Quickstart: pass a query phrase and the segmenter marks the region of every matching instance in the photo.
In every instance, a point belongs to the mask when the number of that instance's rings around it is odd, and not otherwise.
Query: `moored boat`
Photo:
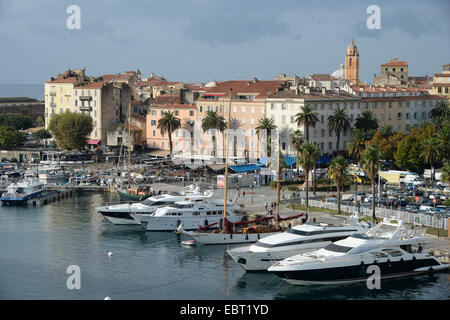
[[[45,186],[42,182],[35,180],[26,180],[10,184],[7,189],[5,193],[2,194],[0,200],[5,203],[24,203],[28,200],[38,197],[44,190]]]
[[[324,248],[310,252],[293,256],[276,263],[267,269],[291,284],[307,285],[314,284],[336,284],[358,282],[365,282],[372,274],[374,269],[378,268],[380,280],[448,270],[449,265],[441,263],[438,259],[427,252],[421,245],[427,240],[423,234],[417,234],[417,230],[404,228],[402,220],[396,224],[384,221],[363,234],[355,234],[342,240],[332,243]]]

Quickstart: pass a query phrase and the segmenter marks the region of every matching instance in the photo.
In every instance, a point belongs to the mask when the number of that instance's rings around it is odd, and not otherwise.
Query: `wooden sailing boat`
[[[228,161],[228,139],[225,138],[226,147],[225,150],[225,168],[224,201],[224,207],[222,228],[209,232],[205,231],[210,227],[212,227],[218,223],[208,225],[203,228],[199,226],[199,232],[185,231],[182,228],[182,224],[180,224],[177,230],[179,232],[190,236],[199,243],[204,244],[227,244],[250,243],[255,242],[264,237],[280,233],[284,231],[279,225],[279,221],[297,218],[303,215],[303,213],[282,219],[279,218],[280,187],[279,183],[280,177],[280,152],[278,152],[277,188],[276,216],[275,219],[276,223],[275,227],[258,224],[237,230],[238,226],[267,221],[274,219],[272,216],[266,217],[251,221],[244,221],[232,223],[226,219],[227,211],[227,203]],[[230,128],[231,112],[232,90],[230,88],[230,98],[228,112],[227,133]],[[201,230],[206,230],[202,232]]]
[[[128,162],[127,166],[128,170],[127,177],[128,175],[128,183],[126,188],[117,188],[117,192],[121,200],[135,202],[144,200],[153,195],[153,192],[151,188],[147,186],[139,186],[133,187],[131,184],[131,131],[130,118],[131,114],[130,107],[131,103],[128,106],[127,120],[128,134]],[[123,144],[122,142],[118,163],[120,167],[120,158],[122,154],[122,148]]]

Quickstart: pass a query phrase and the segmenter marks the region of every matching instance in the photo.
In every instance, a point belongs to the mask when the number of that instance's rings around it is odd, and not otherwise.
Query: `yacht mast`
[[[228,111],[228,116],[227,129],[225,135],[225,178],[224,189],[225,187],[224,194],[224,206],[223,231],[226,231],[226,225],[225,223],[227,211],[227,192],[228,172],[228,149],[227,132],[228,132],[230,128],[231,112],[232,90],[232,88],[230,88],[230,95]]]
[[[127,114],[128,122],[128,186],[130,186],[131,170],[131,148],[130,141],[131,143],[131,138],[130,131],[131,133],[130,120],[130,111],[131,101],[128,106],[128,116]]]
[[[280,170],[281,166],[280,157],[281,150],[280,149],[280,138],[278,135],[278,146],[277,151],[278,155],[278,159],[277,164],[278,162],[277,173],[277,192],[276,211],[276,229],[280,228],[279,227],[279,223],[278,220],[279,214],[280,194]]]

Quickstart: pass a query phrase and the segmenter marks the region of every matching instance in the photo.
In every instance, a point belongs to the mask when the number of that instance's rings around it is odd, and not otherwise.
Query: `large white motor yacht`
[[[146,199],[138,203],[129,203],[98,207],[95,209],[100,213],[109,221],[115,224],[140,224],[139,222],[131,217],[129,213],[140,214],[149,214],[153,213],[159,208],[170,205],[178,201],[188,200],[189,201],[202,201],[206,199],[211,198],[213,194],[213,190],[207,190],[201,194],[199,187],[188,186],[184,192],[179,194],[177,193],[157,195]]]
[[[223,219],[224,204],[224,200],[210,200],[205,202],[180,201],[168,206],[157,209],[153,214],[130,214],[134,219],[143,225],[146,230],[151,231],[175,231],[181,223],[185,230],[197,230],[199,226],[203,227],[215,224],[214,227],[218,227]],[[240,206],[228,201],[227,208],[227,219],[231,222],[240,222],[245,215]]]
[[[293,256],[276,263],[268,269],[289,283],[305,285],[312,284],[334,284],[367,281],[373,272],[369,267],[375,266],[379,267],[381,280],[385,279],[432,272],[449,269],[449,265],[441,262],[422,248],[421,244],[426,241],[422,231],[419,235],[416,229],[406,229],[401,220],[396,223],[391,223],[386,220],[363,234],[355,234],[342,240],[333,243],[324,248],[311,252]]]
[[[322,248],[335,241],[341,240],[355,233],[362,233],[370,229],[369,224],[365,222],[359,223],[359,216],[353,215],[349,224],[340,226],[323,224],[308,223],[295,226],[281,233],[265,237],[251,245],[237,247],[227,250],[228,254],[246,271],[266,271],[270,266],[276,262],[297,254]]]

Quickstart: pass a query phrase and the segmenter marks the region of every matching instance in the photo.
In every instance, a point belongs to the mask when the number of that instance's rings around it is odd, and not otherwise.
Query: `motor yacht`
[[[131,217],[129,213],[140,214],[150,214],[162,207],[170,205],[178,201],[186,200],[193,201],[202,201],[206,199],[211,198],[213,194],[213,190],[207,190],[201,194],[200,188],[192,185],[187,187],[183,193],[177,193],[157,195],[146,199],[138,203],[129,203],[97,207],[96,210],[103,215],[106,219],[114,224],[140,224],[139,222]]]
[[[369,230],[370,226],[367,222],[358,223],[359,218],[358,215],[353,215],[348,225],[335,225],[311,223],[306,223],[301,225],[297,225],[281,233],[265,237],[253,244],[249,245],[232,248],[226,251],[245,271],[266,271],[270,266],[276,262],[297,254],[322,248],[335,241],[341,240],[355,233],[362,233]]]
[[[367,281],[372,273],[368,268],[374,266],[379,267],[381,280],[444,270],[448,269],[450,265],[441,263],[438,259],[427,252],[422,246],[426,239],[423,233],[417,229],[406,229],[401,220],[396,223],[385,221],[375,226],[365,233],[354,234],[344,239],[330,244],[324,248],[310,252],[296,255],[275,263],[268,270],[290,283],[302,285],[315,284],[335,284]]]
[[[1,196],[0,200],[5,203],[23,203],[30,199],[38,197],[44,190],[45,186],[42,182],[35,180],[26,180],[19,182],[10,184],[7,189],[7,191]]]
[[[147,231],[175,231],[181,223],[185,230],[197,230],[199,226],[202,227],[212,225],[212,227],[219,225],[223,218],[224,204],[223,200],[209,200],[200,202],[190,201],[179,201],[165,207],[157,209],[154,213],[148,214],[141,214],[131,213],[132,218],[142,224]],[[231,222],[237,222],[242,220],[245,214],[240,206],[232,202],[227,202],[227,219]]]

